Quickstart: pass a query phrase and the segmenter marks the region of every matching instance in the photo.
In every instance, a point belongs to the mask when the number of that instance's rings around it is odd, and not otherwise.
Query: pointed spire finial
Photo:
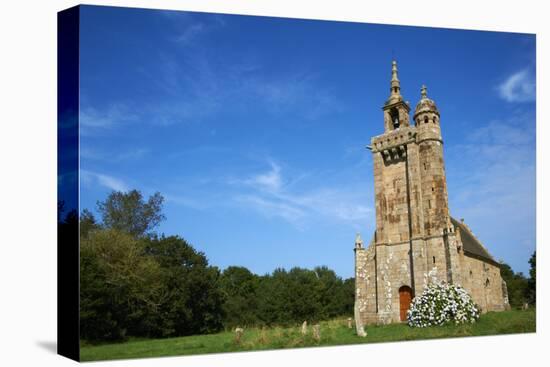
[[[397,63],[394,59],[392,62],[392,72],[390,94],[390,99],[392,100],[401,98],[400,91],[400,82],[398,78],[398,74]]]
[[[421,97],[422,99],[426,99],[427,97],[427,87],[424,85],[422,85],[421,92]]]
[[[356,233],[356,237],[355,241],[356,247],[362,247],[363,243],[362,239],[359,232]]]
[[[392,81],[398,81],[397,73],[398,71],[397,67],[397,63],[394,59],[392,62]]]

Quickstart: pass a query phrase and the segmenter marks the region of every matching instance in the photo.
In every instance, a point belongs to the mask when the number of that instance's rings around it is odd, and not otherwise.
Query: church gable
[[[489,253],[488,251],[481,243],[473,234],[469,228],[462,222],[455,219],[456,218],[451,217],[451,221],[454,226],[460,230],[460,235],[465,255],[468,255],[491,263],[495,265],[499,265]]]

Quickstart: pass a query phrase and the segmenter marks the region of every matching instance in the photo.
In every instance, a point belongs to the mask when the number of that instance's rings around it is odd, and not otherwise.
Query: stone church
[[[460,285],[466,289],[483,312],[503,310],[509,308],[506,286],[500,274],[500,266],[463,221],[452,218],[449,211],[440,116],[436,103],[428,97],[426,87],[422,86],[420,99],[410,120],[410,104],[404,100],[401,94],[396,61],[393,61],[389,97],[382,108],[384,119],[384,133],[371,139],[370,149],[373,157],[376,213],[376,229],[369,245],[365,247],[358,234],[355,245],[355,281],[356,285],[355,314],[360,324],[401,322],[405,320],[412,299],[421,293],[430,282],[441,281]]]

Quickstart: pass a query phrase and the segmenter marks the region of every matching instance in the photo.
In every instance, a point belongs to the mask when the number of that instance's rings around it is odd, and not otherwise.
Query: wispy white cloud
[[[123,124],[128,122],[132,122],[138,120],[138,115],[131,111],[127,105],[120,103],[114,103],[104,108],[100,108],[89,106],[84,106],[80,111],[80,133],[85,136],[99,134],[106,130],[110,130]]]
[[[214,16],[198,20],[196,16],[188,12],[176,11],[163,11],[162,13],[170,23],[174,31],[175,35],[170,37],[173,40],[184,45],[191,45],[201,34],[209,32],[226,25],[225,20],[219,16]]]
[[[291,203],[269,199],[256,195],[238,195],[234,198],[236,202],[244,205],[256,211],[269,218],[278,217],[300,228],[302,228],[304,217],[305,219],[306,214],[305,210]]]
[[[498,90],[500,97],[509,102],[527,102],[534,101],[536,97],[536,85],[534,72],[529,68],[527,68],[514,73],[498,86]]]
[[[261,173],[254,174],[243,180],[230,180],[229,183],[241,186],[242,190],[235,197],[236,202],[258,212],[263,215],[270,218],[278,217],[283,219],[298,228],[304,228],[309,222],[321,219],[343,222],[356,228],[364,227],[367,221],[372,218],[373,209],[364,204],[370,202],[369,191],[363,186],[355,186],[345,185],[328,187],[323,185],[312,185],[307,189],[297,190],[291,185],[307,175],[315,182],[323,181],[310,175],[301,174],[295,179],[285,179],[282,175],[281,166],[269,160],[270,169]]]
[[[150,153],[150,149],[144,148],[138,148],[120,152],[110,152],[102,151],[98,149],[94,149],[90,147],[81,147],[80,152],[81,158],[98,161],[104,161],[115,162],[115,163],[132,160],[136,160],[144,157]]]
[[[291,73],[280,78],[269,80],[260,78],[248,80],[246,85],[250,88],[250,92],[256,95],[265,102],[266,107],[273,113],[282,114],[296,112],[308,120],[314,120],[327,114],[333,112],[341,111],[341,105],[333,95],[326,89],[317,85],[317,77],[309,73]]]
[[[190,208],[200,210],[204,210],[212,206],[203,200],[198,200],[194,198],[189,195],[178,194],[164,193],[164,197],[168,203],[169,202],[184,206]]]
[[[284,117],[284,122],[292,119],[293,123],[309,124],[329,115],[343,111],[343,103],[332,91],[323,84],[321,76],[310,72],[289,67],[276,73],[266,71],[262,66],[262,62],[251,56],[245,59],[225,60],[221,63],[214,61],[205,50],[192,51],[183,57],[168,53],[161,53],[157,62],[140,69],[140,77],[145,78],[143,83],[150,86],[156,96],[136,106],[129,106],[125,101],[113,103],[108,106],[95,106],[86,102],[80,113],[82,135],[96,135],[131,122],[136,122],[160,126],[199,123],[208,119],[217,118],[222,114],[233,113],[246,114],[252,108],[260,108],[269,116]],[[183,42],[201,32],[202,25],[186,21],[181,21],[183,31],[179,36]]]
[[[198,122],[218,115],[222,112],[237,111],[245,114],[252,106],[263,109],[268,115],[275,116],[296,117],[303,123],[308,123],[342,110],[342,104],[332,92],[323,86],[318,75],[290,68],[275,75],[268,75],[259,62],[227,60],[225,64],[217,65],[207,56],[199,52],[188,56],[184,59],[165,54],[161,56],[160,71],[162,76],[158,77],[157,72],[151,74],[151,81],[168,97],[149,106],[146,110],[149,116],[148,121],[162,125]]]
[[[510,119],[490,122],[487,126],[476,129],[466,136],[463,144],[453,146],[448,150],[449,156],[447,174],[449,186],[449,196],[451,213],[458,217],[463,217],[469,225],[496,257],[508,260],[514,268],[525,268],[528,254],[520,243],[529,243],[533,248],[535,244],[536,173],[535,122],[533,113],[510,117]]]
[[[176,41],[188,44],[189,43],[197,36],[202,32],[205,30],[205,25],[202,23],[195,23],[190,25],[186,28],[176,37]]]
[[[128,185],[122,180],[109,175],[81,169],[80,171],[81,175],[80,178],[82,184],[90,186],[93,185],[99,185],[107,188],[111,190],[120,191],[128,191],[129,189]]]
[[[271,161],[270,164],[271,168],[269,171],[255,175],[249,178],[242,181],[244,184],[249,185],[261,191],[265,191],[273,193],[278,193],[281,189],[282,186],[281,169],[279,165]]]

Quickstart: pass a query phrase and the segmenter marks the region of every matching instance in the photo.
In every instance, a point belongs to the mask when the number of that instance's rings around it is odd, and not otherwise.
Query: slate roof
[[[467,226],[463,223],[451,217],[451,221],[454,226],[460,230],[460,234],[462,241],[465,255],[469,255],[486,261],[492,263],[496,265],[500,265],[489,253],[487,250],[473,234]]]

